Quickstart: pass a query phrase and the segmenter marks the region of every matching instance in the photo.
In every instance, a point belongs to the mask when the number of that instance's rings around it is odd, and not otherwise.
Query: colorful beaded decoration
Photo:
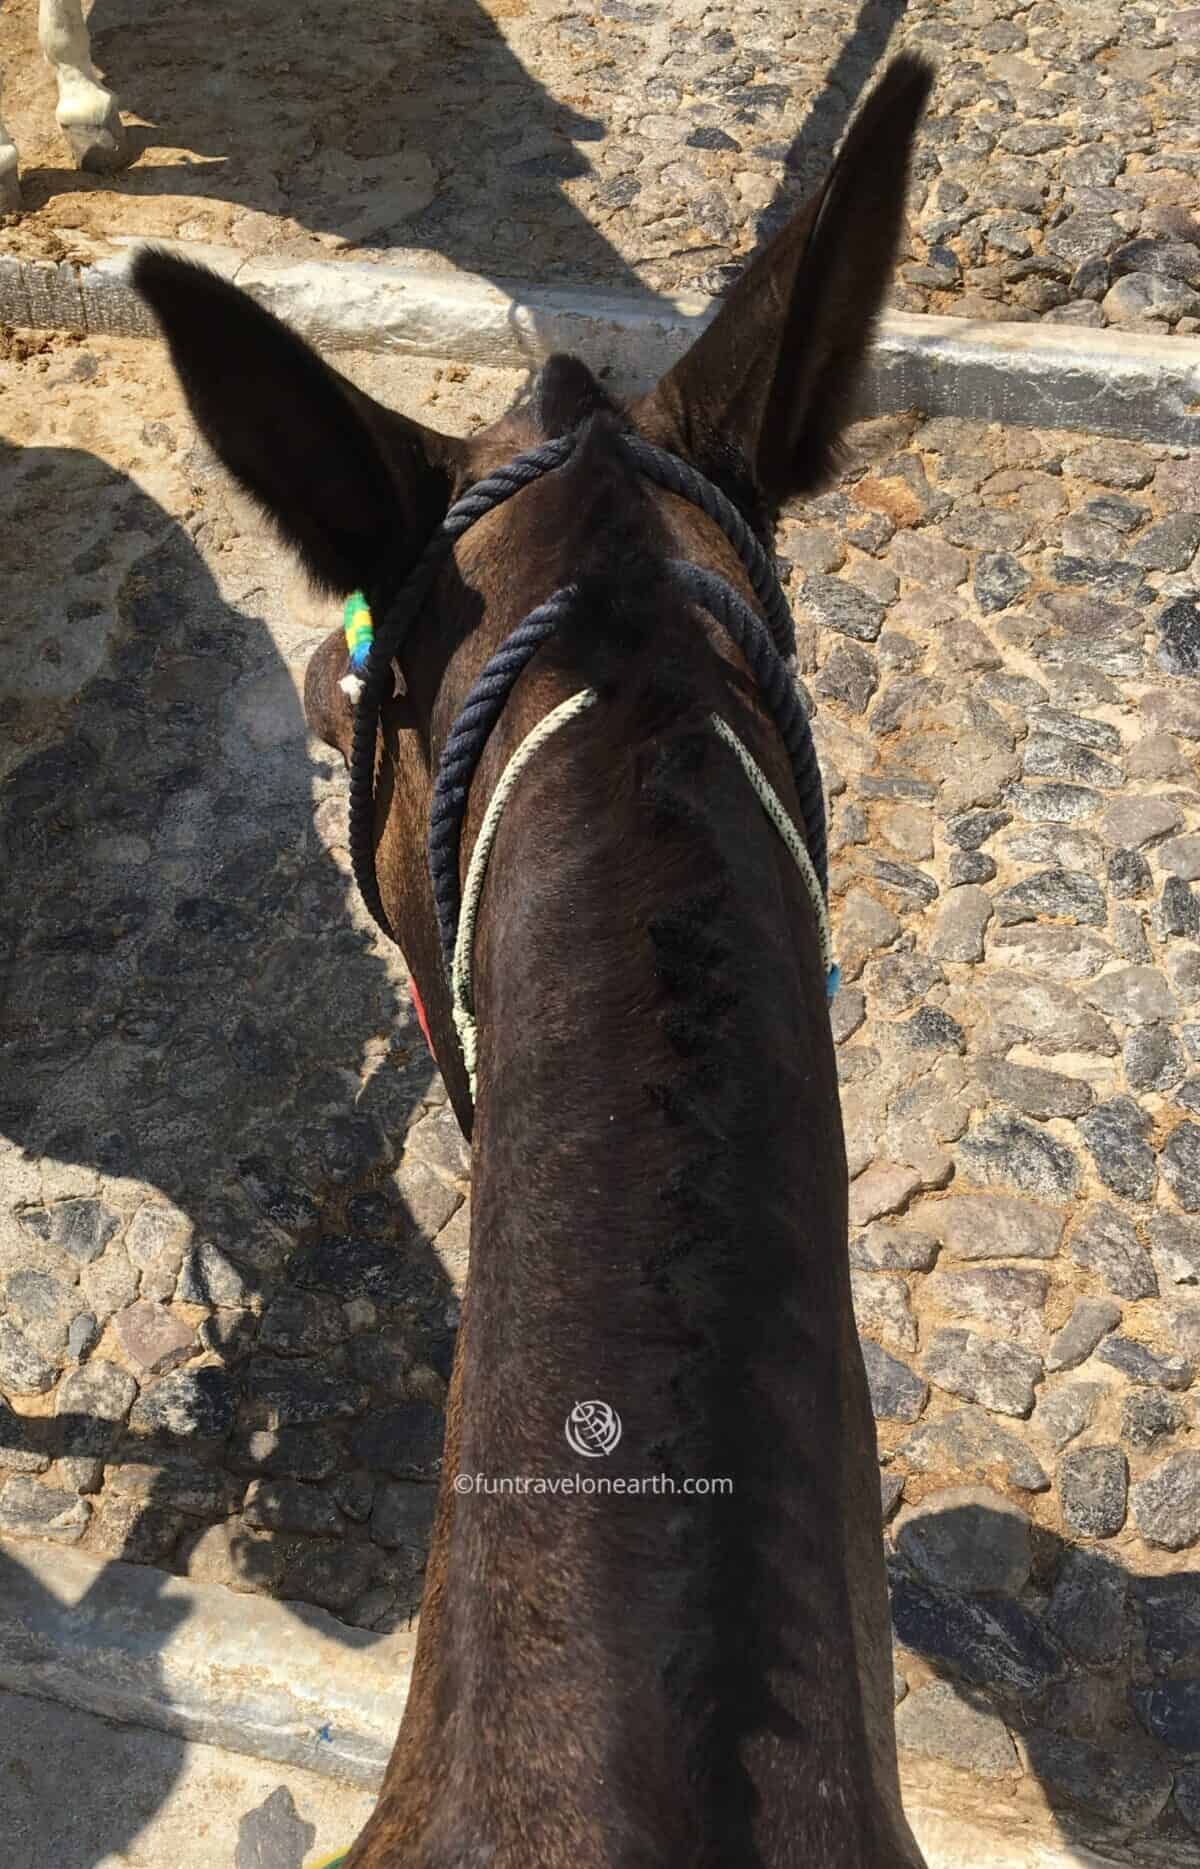
[[[350,668],[357,675],[361,676],[365,670],[373,641],[373,622],[370,610],[361,591],[355,591],[346,599],[343,615],[343,626],[349,653]]]

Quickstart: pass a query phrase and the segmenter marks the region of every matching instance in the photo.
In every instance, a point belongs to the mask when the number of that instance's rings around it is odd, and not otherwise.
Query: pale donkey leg
[[[85,171],[108,172],[125,166],[133,159],[113,95],[101,85],[91,61],[89,37],[82,10],[82,0],[40,0],[38,33],[42,51],[55,70],[58,88],[56,117],[71,146],[76,165]]]
[[[18,212],[21,202],[17,152],[0,113],[0,213]],[[0,72],[0,93],[2,93],[2,72]],[[2,95],[0,95],[0,107],[2,107]]]

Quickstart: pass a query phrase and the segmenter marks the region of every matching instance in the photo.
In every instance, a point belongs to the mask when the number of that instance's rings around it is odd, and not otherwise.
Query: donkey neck
[[[831,1041],[813,916],[794,868],[732,759],[695,709],[659,731],[613,742],[598,708],[531,770],[497,844],[476,945],[481,1031],[471,1278],[461,1344],[461,1423],[452,1457],[478,1491],[456,1498],[439,1609],[439,1700],[452,1708],[459,1788],[481,1840],[521,1831],[526,1862],[553,1863],[566,1836],[572,1864],[873,1863],[875,1761],[858,1673],[844,1664],[859,1639],[845,1520],[864,1517],[878,1546],[878,1494],[861,1416],[845,1393],[854,1345],[845,1259],[845,1173]],[[620,1414],[623,1438],[603,1460],[581,1459],[563,1433],[574,1404],[599,1398]],[[546,1492],[601,1481],[619,1490]]]

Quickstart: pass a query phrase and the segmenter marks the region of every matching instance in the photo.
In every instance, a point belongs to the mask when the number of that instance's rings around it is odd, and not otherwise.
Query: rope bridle
[[[771,560],[740,513],[722,492],[689,464],[634,435],[621,438],[639,470],[656,484],[691,501],[719,525],[743,562],[766,622],[722,576],[683,560],[668,560],[667,577],[685,601],[708,611],[740,649],[788,751],[803,820],[802,842],[780,800],[735,734],[715,715],[712,724],[737,755],[755,791],[798,862],[817,915],[830,999],[838,983],[828,937],[826,829],[822,782],[807,716],[786,659],[795,655],[792,617]],[[520,674],[570,612],[578,594],[568,583],[530,612],[491,657],[475,681],[446,740],[435,780],[428,841],[430,873],[445,963],[454,993],[455,1016],[473,1090],[474,1017],[470,997],[470,935],[499,811],[527,757],[554,731],[543,721],[516,751],[497,788],[501,801],[490,814],[471,863],[472,893],[465,967],[461,953],[460,834],[470,786],[484,747]],[[374,860],[375,744],[383,710],[393,693],[392,663],[457,540],[480,518],[568,460],[579,438],[574,432],[528,451],[475,484],[451,506],[376,630],[361,592],[349,598],[344,616],[351,671],[341,684],[355,704],[350,769],[350,850],[356,882],[365,903],[384,934],[395,939],[382,904]],[[587,689],[554,711],[556,728],[591,705],[595,694]]]

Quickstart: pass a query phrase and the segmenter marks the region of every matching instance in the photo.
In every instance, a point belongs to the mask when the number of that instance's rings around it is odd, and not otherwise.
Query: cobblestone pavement
[[[821,174],[872,74],[901,46],[922,50],[939,66],[939,81],[919,149],[895,305],[978,318],[1040,318],[1194,334],[1200,321],[1200,6],[1154,7],[1131,0],[845,0],[817,6],[763,7],[750,0],[586,0],[442,0],[416,10],[385,0],[365,12],[351,0],[307,0],[301,24],[282,0],[224,13],[220,3],[148,13],[138,0],[98,0],[92,16],[96,55],[128,107],[140,153],[136,167],[114,181],[71,174],[53,122],[53,83],[36,50],[32,0],[10,0],[0,17],[0,68],[7,68],[7,115],[23,158],[28,216],[4,230],[5,250],[60,259],[80,235],[165,235],[230,244],[254,255],[408,257],[516,279],[717,292],[756,241]]]
[[[970,1767],[994,1807],[1042,1788],[1070,1835],[1153,1836],[1178,1860],[1200,1861],[1200,908],[1200,606],[1200,460],[1169,449],[912,417],[864,425],[843,482],[780,530],[832,807],[832,884],[844,985],[834,1007],[850,1161],[854,1289],[879,1428],[896,1625],[900,1736],[910,1779],[931,1764]],[[398,959],[372,937],[347,881],[343,779],[304,734],[294,685],[329,616],[306,603],[198,451],[154,347],[53,339],[1,366],[23,562],[0,601],[6,619],[3,794],[5,1018],[0,1227],[0,1529],[327,1606],[350,1624],[394,1628],[416,1606],[467,1237],[467,1160],[421,1047]],[[514,379],[350,360],[356,373],[447,426],[502,405]]]

